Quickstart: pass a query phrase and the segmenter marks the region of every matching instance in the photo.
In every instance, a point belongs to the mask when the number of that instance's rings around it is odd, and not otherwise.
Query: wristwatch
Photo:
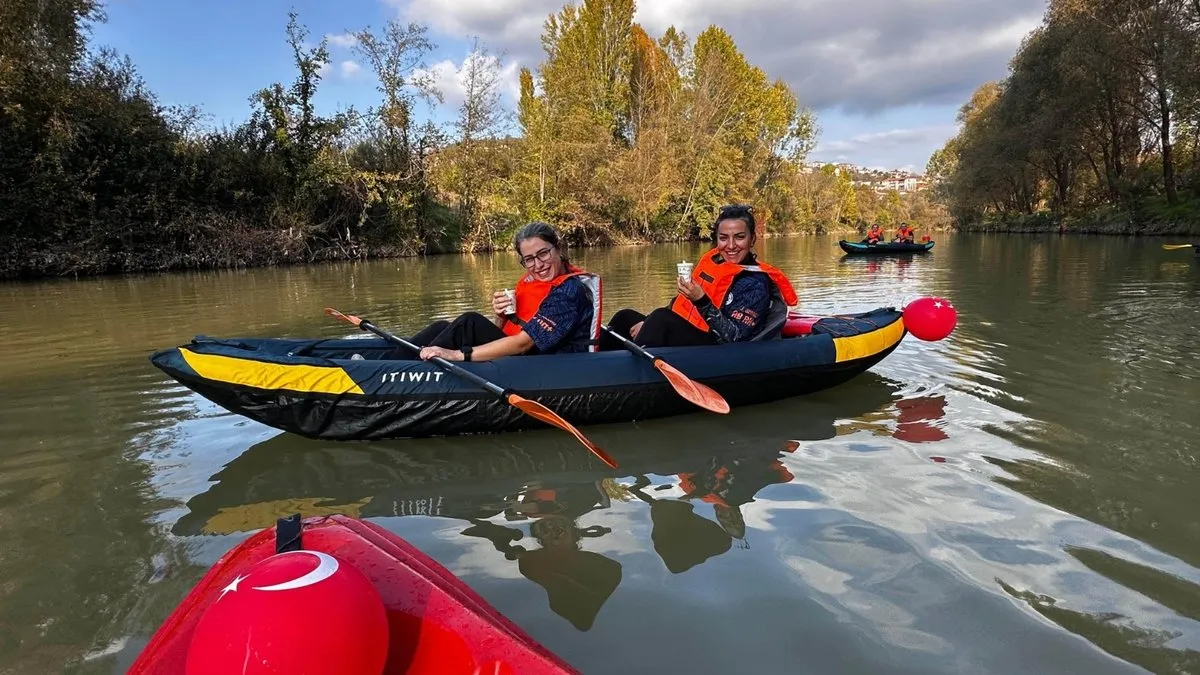
[[[471,362],[472,358],[473,347],[469,345],[461,348],[460,351],[462,352],[465,362]]]

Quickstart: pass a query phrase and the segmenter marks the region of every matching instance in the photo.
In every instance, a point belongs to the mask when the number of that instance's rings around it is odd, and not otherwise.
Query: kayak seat
[[[839,316],[825,317],[811,325],[811,334],[828,334],[834,337],[850,337],[867,333],[877,330],[891,323],[895,320],[894,308],[882,308],[856,316]]]
[[[784,326],[788,319],[789,309],[778,290],[774,290],[763,327],[749,340],[752,342],[781,339]]]
[[[813,325],[822,317],[816,316],[805,316],[794,314],[789,314],[782,329],[782,334],[783,338],[802,337],[811,334]]]

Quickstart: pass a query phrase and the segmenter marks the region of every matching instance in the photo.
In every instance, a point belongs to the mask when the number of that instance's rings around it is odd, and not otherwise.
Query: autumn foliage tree
[[[247,120],[221,129],[206,127],[197,108],[160,106],[127,59],[87,44],[87,25],[104,19],[99,0],[4,0],[0,13],[0,277],[253,265],[487,249],[507,245],[515,228],[533,219],[551,221],[576,245],[698,238],[722,203],[753,203],[767,233],[861,229],[869,221],[924,213],[914,199],[878,195],[832,167],[813,171],[806,161],[818,133],[816,118],[791,88],[749,61],[726,30],[710,25],[693,38],[673,26],[655,36],[634,21],[635,0],[578,0],[547,16],[541,38],[544,59],[518,71],[519,92],[514,111],[505,110],[502,94],[506,64],[477,40],[456,74],[464,94],[449,125],[420,118],[418,104],[445,101],[427,57],[436,48],[423,25],[393,21],[351,32],[353,47],[379,92],[376,104],[327,115],[315,105],[330,61],[325,39],[313,43],[296,13],[289,14],[280,42],[295,67],[289,81],[271,83],[250,94]],[[1181,108],[1172,119],[1174,129],[1194,129],[1195,110]]]
[[[984,84],[959,111],[960,132],[931,158],[927,173],[939,180],[939,195],[961,221],[969,223],[1007,214],[1042,214],[1057,218],[1079,216],[1105,209],[1127,214],[1131,221],[1200,219],[1200,74],[1200,5],[1190,0],[1052,0],[1042,25],[1030,34],[1010,63],[1010,74],[1002,81]]]

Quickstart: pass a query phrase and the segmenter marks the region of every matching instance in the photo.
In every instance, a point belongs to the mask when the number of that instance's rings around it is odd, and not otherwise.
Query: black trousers
[[[433,322],[410,338],[409,341],[421,347],[436,346],[448,349],[460,349],[465,346],[479,346],[506,337],[505,333],[488,318],[476,312],[466,312],[452,321],[440,320]],[[394,359],[409,359],[418,358],[415,354],[401,346],[388,357]]]
[[[699,330],[668,308],[664,307],[653,310],[649,315],[644,315],[632,309],[620,309],[608,323],[609,328],[629,339],[631,327],[639,322],[644,322],[634,342],[644,347],[681,346],[700,346],[717,344],[716,340],[709,332]],[[605,351],[624,348],[620,341],[606,333],[601,333],[599,349]]]

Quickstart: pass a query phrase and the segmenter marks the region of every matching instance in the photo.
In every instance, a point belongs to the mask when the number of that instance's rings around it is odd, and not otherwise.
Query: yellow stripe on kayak
[[[843,362],[873,356],[891,347],[900,341],[904,334],[904,326],[902,318],[897,318],[897,320],[882,328],[863,334],[855,336],[834,338],[834,343],[836,350],[836,362]]]
[[[324,367],[300,364],[290,365],[268,363],[219,355],[201,354],[180,347],[181,356],[200,377],[210,380],[268,390],[284,390],[311,393],[346,394],[364,394],[361,388],[341,367]]]

